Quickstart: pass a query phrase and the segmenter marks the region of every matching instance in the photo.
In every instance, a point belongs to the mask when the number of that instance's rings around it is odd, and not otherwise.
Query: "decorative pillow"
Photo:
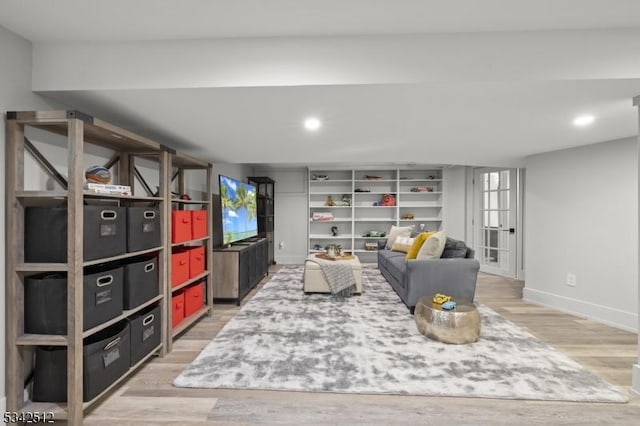
[[[442,252],[441,258],[465,258],[467,253],[468,249],[466,245],[463,241],[458,240],[447,237],[446,242],[443,253]]]
[[[437,259],[441,256],[445,246],[446,242],[446,232],[444,231],[437,232],[426,240],[419,251],[416,258],[419,260],[430,259]]]
[[[403,236],[396,238],[391,248],[392,251],[404,252],[405,253],[412,247],[414,243],[414,239],[407,236]]]
[[[418,253],[424,242],[431,236],[436,233],[435,231],[433,232],[424,232],[419,234],[415,237],[414,242],[411,248],[407,252],[406,259],[416,259]]]
[[[387,238],[386,249],[391,249],[396,239],[401,236],[410,237],[411,231],[414,228],[411,226],[403,226],[405,227],[392,226]]]

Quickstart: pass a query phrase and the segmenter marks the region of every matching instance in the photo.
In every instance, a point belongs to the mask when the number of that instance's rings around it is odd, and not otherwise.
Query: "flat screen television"
[[[219,175],[219,181],[223,242],[226,245],[238,241],[247,239],[258,235],[257,222],[256,191],[256,187],[251,185],[223,175]]]

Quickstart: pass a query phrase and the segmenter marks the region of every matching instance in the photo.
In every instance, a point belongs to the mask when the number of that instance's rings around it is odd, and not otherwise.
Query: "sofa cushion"
[[[462,241],[447,237],[444,249],[441,258],[465,258],[467,254],[468,249],[465,243]]]
[[[400,285],[400,286],[404,288],[406,284],[405,283],[406,280],[404,279],[406,272],[406,261],[404,253],[398,252],[394,252],[398,256],[388,257],[387,270]]]
[[[408,260],[412,259],[416,259],[417,255],[419,251],[426,239],[436,233],[434,232],[423,232],[414,237],[414,242],[410,249],[407,252],[406,259]]]
[[[427,239],[424,243],[419,251],[416,259],[420,260],[427,259],[436,259],[440,258],[444,249],[446,241],[446,231],[439,231]]]
[[[411,232],[413,228],[412,226],[407,226],[401,227],[393,225],[390,230],[387,238],[386,249],[391,249],[396,239],[401,236],[410,237]]]

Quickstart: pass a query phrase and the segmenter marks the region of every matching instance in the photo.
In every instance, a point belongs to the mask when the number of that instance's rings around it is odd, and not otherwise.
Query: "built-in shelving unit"
[[[341,170],[337,169],[309,170],[308,190],[309,202],[308,253],[320,252],[328,243],[340,244],[343,250],[355,252],[362,262],[376,262],[375,250],[365,250],[365,243],[378,241],[380,237],[365,237],[368,231],[388,232],[392,225],[401,226],[413,225],[425,230],[437,230],[441,228],[443,204],[443,173],[440,167],[418,167],[407,169],[359,169]],[[385,206],[379,205],[382,198],[386,194],[392,195],[395,200],[395,206]],[[314,220],[314,214],[329,214],[332,220]],[[336,204],[331,206],[328,197]]]
[[[211,165],[198,159],[177,153],[153,141],[88,115],[75,111],[7,112],[6,189],[6,230],[6,380],[7,410],[15,412],[54,412],[54,421],[65,420],[72,425],[81,425],[84,411],[133,373],[152,356],[163,355],[169,351],[174,337],[210,310],[213,297],[210,281],[211,261],[211,227],[207,220],[208,235],[183,244],[188,245],[204,245],[208,257],[207,270],[183,286],[200,279],[207,282],[207,302],[200,311],[183,322],[178,329],[170,329],[171,288],[170,283],[171,225],[171,207],[202,205],[211,218],[210,200],[173,200],[171,193],[173,176],[178,178],[178,187],[184,188],[184,170],[204,169],[206,177],[202,198],[207,198],[210,191]],[[83,350],[86,339],[106,330],[113,325],[129,321],[148,309],[161,310],[160,342],[119,376],[110,381],[107,387],[89,401],[83,401]],[[158,291],[156,295],[108,320],[85,330],[83,326],[83,302],[85,268],[105,264],[117,267],[137,259],[154,259],[157,263]],[[152,208],[160,214],[160,244],[146,249],[88,260],[84,259],[84,204]],[[25,280],[43,273],[62,273],[66,278],[67,294],[66,335],[57,335],[25,333]],[[66,207],[67,255],[65,262],[26,262],[25,257],[25,211],[32,206],[62,206]],[[44,135],[53,134],[56,139],[66,138],[67,168],[65,177],[55,176],[50,163],[41,154],[38,160],[63,189],[33,190],[25,188],[25,155],[35,149],[25,137],[26,130]],[[66,347],[67,403],[33,402],[32,386],[27,380],[34,368],[34,353],[38,347]],[[86,145],[92,145],[113,150],[114,156],[107,166],[118,179],[113,183],[130,186],[135,192],[131,195],[93,193],[84,188]],[[142,179],[135,163],[137,159],[149,160],[156,165],[158,189],[155,195],[144,182],[145,193],[135,193],[136,181]]]

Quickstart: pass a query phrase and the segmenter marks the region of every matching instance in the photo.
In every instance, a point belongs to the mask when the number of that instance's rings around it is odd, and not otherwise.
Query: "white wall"
[[[466,241],[467,189],[467,173],[468,167],[460,166],[455,166],[443,169],[443,220],[442,227],[450,238]]]
[[[31,92],[31,44],[8,30],[0,26],[0,53],[2,57],[0,65],[0,111],[4,112],[14,110],[54,109],[56,106]],[[0,404],[0,410],[4,412],[6,403],[5,392],[5,255],[5,244],[6,240],[5,231],[5,175],[3,171],[0,175],[0,224],[0,240],[4,241],[0,246],[0,270],[2,274],[0,278]],[[0,166],[4,171],[6,135],[4,129],[0,134]]]
[[[634,331],[638,330],[638,177],[637,173],[638,157],[636,139],[625,139],[531,156],[527,158],[527,175],[525,211],[528,231],[525,246],[526,279],[523,299],[542,304],[621,328]],[[576,275],[576,287],[571,287],[566,284],[568,272]]]

